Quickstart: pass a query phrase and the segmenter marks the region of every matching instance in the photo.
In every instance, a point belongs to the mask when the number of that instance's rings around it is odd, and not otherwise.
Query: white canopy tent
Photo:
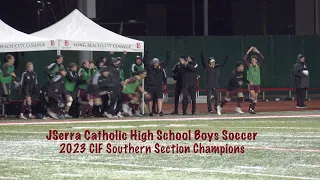
[[[79,10],[76,9],[63,19],[47,28],[30,35],[38,37],[54,39],[58,41],[58,50],[85,51],[110,51],[119,52],[123,51],[132,52],[144,52],[144,42],[122,36],[106,29],[97,24],[82,14]]]
[[[102,27],[91,20],[81,13],[79,10],[76,9],[67,16],[58,22],[40,31],[31,34],[32,36],[44,38],[49,38],[57,40],[58,44],[57,46],[58,54],[60,54],[60,50],[83,51],[109,51],[120,52],[124,51],[129,52],[141,52],[144,56],[144,42],[119,35]],[[144,113],[144,102],[142,112]],[[144,80],[143,82],[143,88],[144,86]],[[144,97],[141,98],[144,100]]]
[[[0,21],[0,52],[5,52],[36,51],[54,50],[56,49],[56,45],[55,40],[48,40],[52,38],[44,38],[36,37],[26,34],[15,29],[11,27],[5,23],[1,20]]]

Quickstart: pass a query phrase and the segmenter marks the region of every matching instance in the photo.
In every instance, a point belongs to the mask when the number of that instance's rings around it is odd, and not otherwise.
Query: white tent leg
[[[59,49],[57,49],[57,55],[61,55],[61,50]]]
[[[145,98],[143,94],[142,96],[142,109],[141,110],[143,115],[145,112]],[[144,91],[145,82],[144,84],[144,78],[142,81],[142,87]],[[142,58],[144,58],[144,52],[142,52]],[[144,64],[142,63],[143,68],[144,68]]]

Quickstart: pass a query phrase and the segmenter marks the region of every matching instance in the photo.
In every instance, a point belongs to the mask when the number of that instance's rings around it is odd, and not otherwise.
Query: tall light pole
[[[192,35],[195,36],[195,0],[192,0]]]
[[[204,22],[204,36],[208,36],[209,32],[208,23],[208,0],[203,0],[203,10],[204,20],[203,18]]]

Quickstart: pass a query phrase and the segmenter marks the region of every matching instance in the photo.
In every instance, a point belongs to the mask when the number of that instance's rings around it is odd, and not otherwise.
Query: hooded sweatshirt
[[[304,56],[303,54],[299,54],[297,57],[297,60],[293,67],[292,74],[293,74],[296,87],[297,88],[309,88],[310,83],[310,79],[309,72],[308,70],[305,62],[301,62],[301,58],[305,57]]]

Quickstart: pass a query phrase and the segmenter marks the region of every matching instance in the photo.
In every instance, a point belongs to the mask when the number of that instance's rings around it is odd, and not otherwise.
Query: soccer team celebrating
[[[39,98],[42,104],[45,114],[44,118],[60,119],[64,118],[104,116],[110,118],[121,118],[125,116],[142,116],[142,98],[148,106],[149,116],[163,116],[162,106],[163,104],[163,94],[167,84],[167,76],[165,69],[170,59],[170,54],[167,50],[164,61],[160,62],[159,58],[154,58],[149,63],[148,52],[145,52],[144,57],[136,56],[135,62],[131,65],[131,71],[132,77],[128,79],[124,78],[123,66],[125,62],[125,57],[127,53],[123,52],[122,57],[113,57],[113,52],[109,53],[108,57],[103,57],[95,62],[84,60],[79,68],[76,63],[70,63],[67,69],[63,64],[63,55],[57,55],[54,62],[45,67],[44,71],[48,78],[47,82],[40,90]],[[228,82],[226,97],[219,103],[220,95],[220,71],[227,62],[230,54],[228,52],[225,58],[219,63],[212,57],[207,58],[201,52],[201,63],[205,71],[207,102],[208,112],[213,113],[212,104],[212,94],[214,97],[214,109],[220,116],[225,105],[230,102],[232,97],[236,97],[237,104],[236,113],[243,113],[241,106],[244,100],[244,96],[242,91],[242,87],[247,84],[250,95],[248,112],[253,115],[257,104],[261,81],[260,72],[264,58],[256,47],[251,47],[244,56],[242,61],[236,63]],[[14,70],[15,57],[9,54],[5,58],[6,63],[2,67],[0,73],[0,96],[4,97],[8,96],[10,88],[13,86],[18,88],[25,99],[20,107],[20,119],[33,119],[31,104],[33,95],[38,95],[36,88],[38,84],[37,78],[37,74],[34,70],[34,65],[30,62],[26,63],[25,70],[22,74],[19,82]],[[190,95],[192,104],[191,113],[193,116],[196,112],[196,103],[197,71],[198,67],[195,56],[179,56],[179,62],[172,68],[172,77],[175,81],[175,87],[174,110],[171,114],[178,114],[178,107],[180,94],[183,93],[182,108],[183,115],[187,115],[188,98]],[[309,72],[306,65],[304,55],[299,54],[297,61],[293,68],[293,75],[295,79],[297,94],[297,108],[304,108],[308,107],[304,103],[306,89],[309,87]],[[247,56],[252,52],[258,55],[252,55],[250,63]],[[245,77],[244,72],[245,66],[247,69],[247,76]],[[2,105],[2,97],[0,102]]]

